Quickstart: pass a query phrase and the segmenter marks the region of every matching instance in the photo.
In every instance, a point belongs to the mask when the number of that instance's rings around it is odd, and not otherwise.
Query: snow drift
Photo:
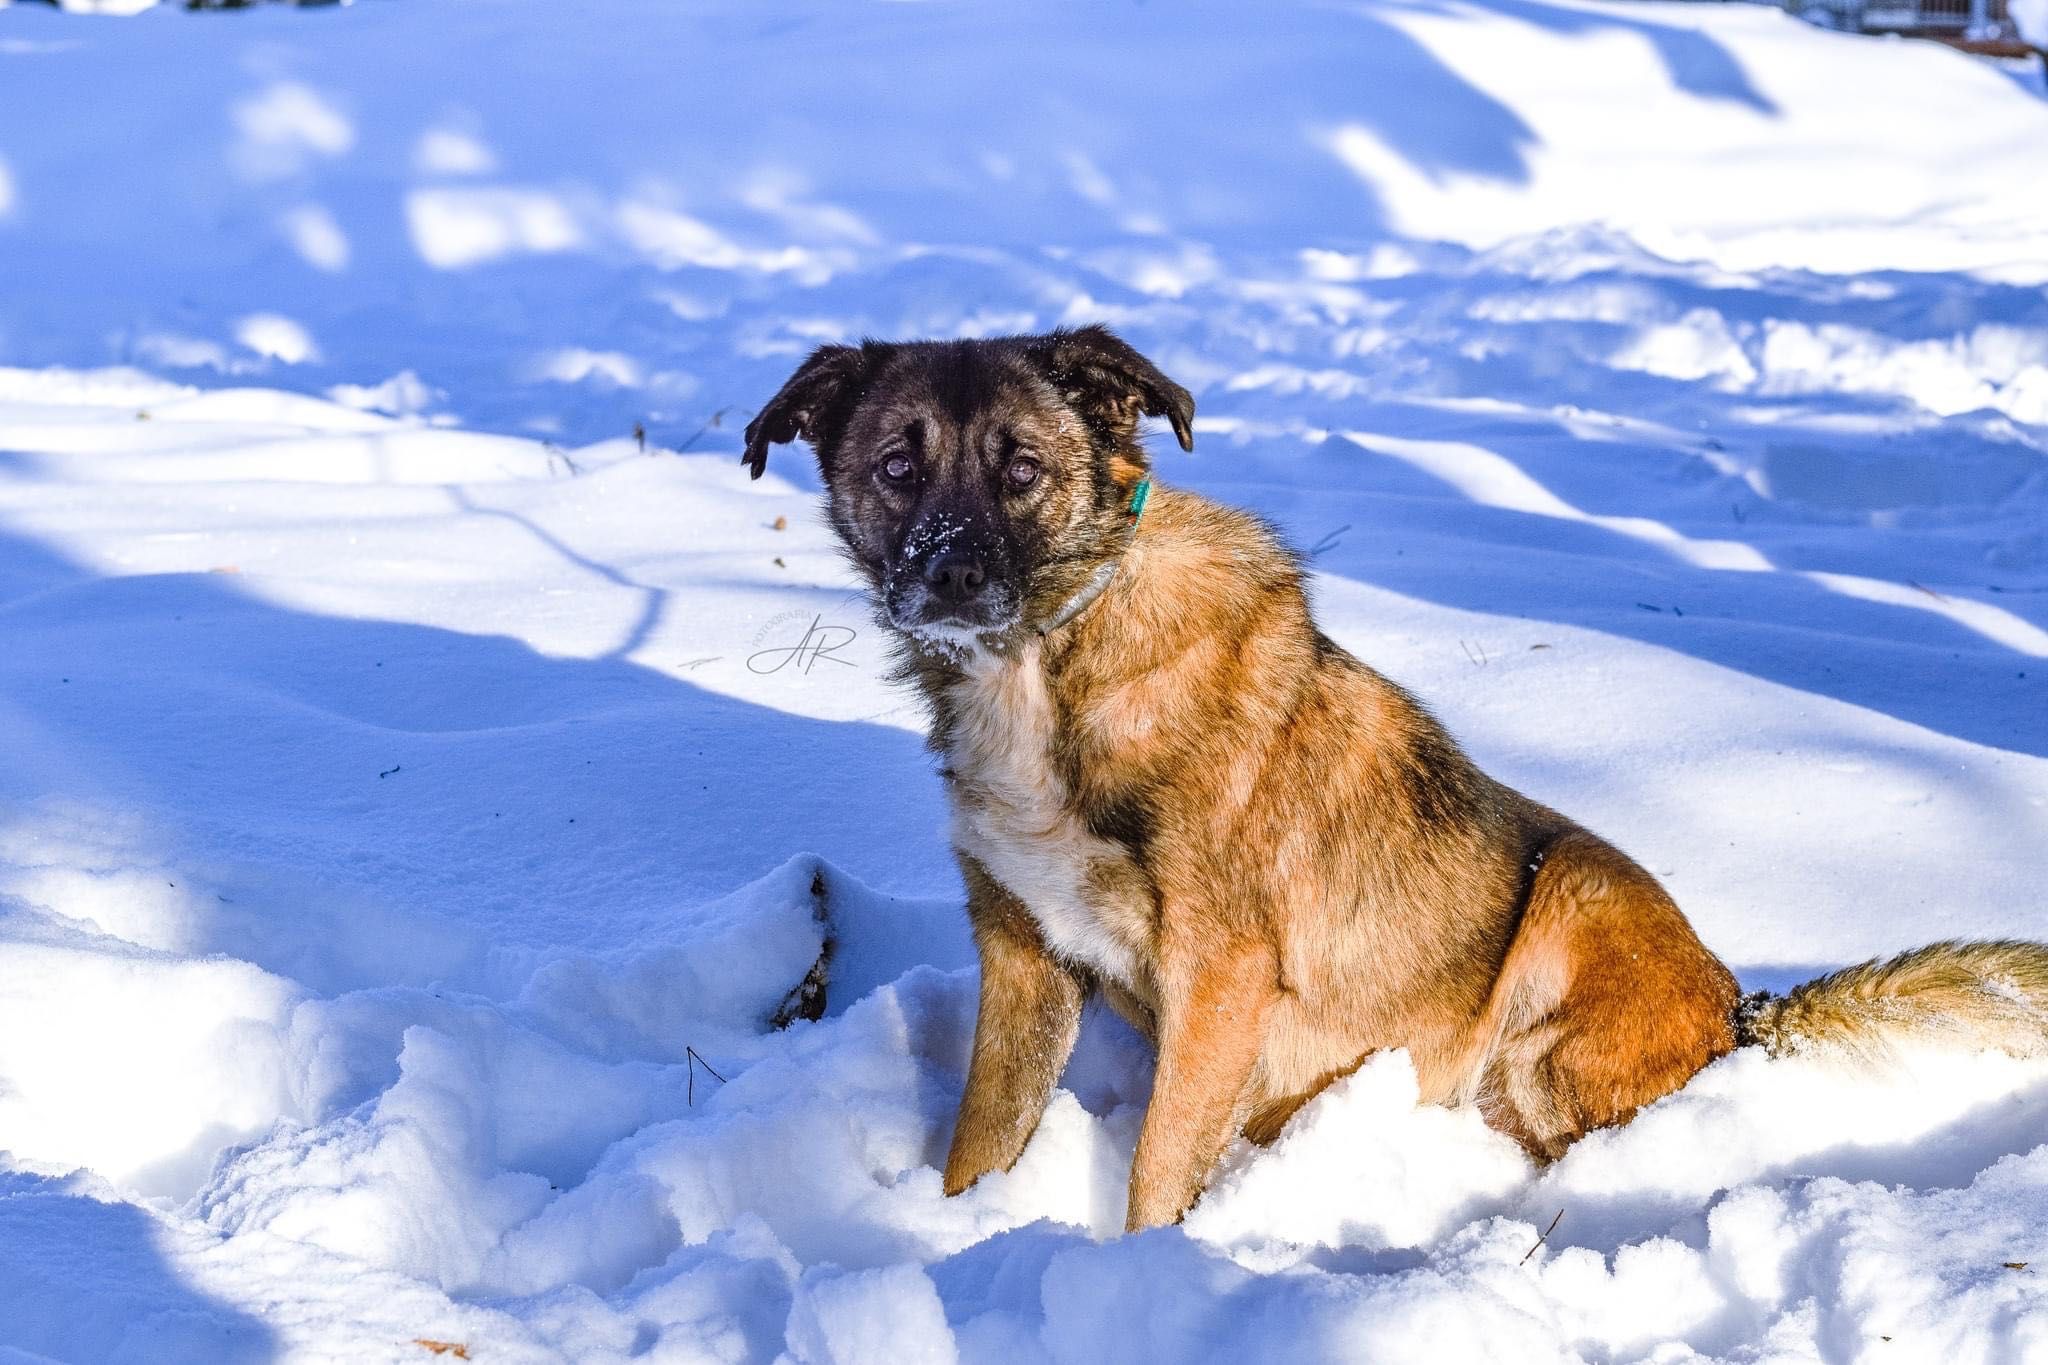
[[[1745,1051],[1543,1172],[1467,1112],[1419,1108],[1405,1056],[1375,1056],[1262,1152],[1235,1150],[1183,1228],[1116,1237],[1150,1057],[1099,1012],[1020,1166],[948,1201],[938,1179],[973,1023],[973,961],[920,728],[833,550],[799,451],[751,485],[734,460],[745,415],[818,340],[1111,321],[1199,396],[1196,454],[1161,448],[1160,477],[1258,508],[1312,555],[1325,629],[1434,704],[1491,771],[1599,828],[1661,877],[1747,984],[1774,986],[1941,937],[2042,937],[2048,823],[2048,178],[2025,174],[2048,130],[2038,84],[1943,49],[1822,35],[1763,8],[1533,1],[1195,9],[589,4],[577,18],[504,0],[365,2],[345,9],[102,19],[0,6],[0,1346],[0,1354],[88,1361],[426,1360],[435,1342],[490,1360],[2000,1360],[2048,1358],[2048,1064],[1920,1048],[1879,1072]]]

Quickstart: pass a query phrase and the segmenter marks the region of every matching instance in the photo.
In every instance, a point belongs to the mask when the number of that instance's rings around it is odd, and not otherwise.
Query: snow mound
[[[2048,1359],[2048,1071],[2007,1058],[1915,1053],[1880,1075],[1740,1053],[1542,1172],[1469,1112],[1419,1108],[1409,1060],[1376,1055],[1305,1108],[1269,1150],[1235,1147],[1183,1227],[1121,1237],[1126,1175],[1151,1078],[1148,1048],[1098,1009],[1019,1166],[950,1201],[939,1190],[978,994],[938,779],[796,449],[749,482],[736,433],[808,347],[867,334],[972,336],[1106,320],[1198,394],[1197,455],[1160,447],[1159,477],[1258,510],[1309,556],[1323,628],[1434,705],[1487,769],[1611,836],[1659,876],[1748,985],[1783,988],[1831,966],[1949,936],[2040,936],[2048,819],[2048,179],[2027,174],[2048,131],[2038,80],[1937,47],[1826,35],[1765,7],[1515,0],[1248,8],[587,3],[577,21],[509,0],[95,19],[0,2],[0,1355],[134,1362],[429,1359],[435,1342],[495,1361],[2006,1360]]]
[[[1970,1350],[1980,1336],[1935,1325],[1962,1314],[2011,1342],[2048,1328],[2048,1300],[2004,1264],[2047,1255],[2048,1150],[2033,1143],[2048,1112],[2048,1064],[1925,1052],[1883,1076],[1740,1052],[1620,1130],[1593,1135],[1545,1173],[1470,1112],[1420,1107],[1405,1054],[1378,1055],[1306,1108],[1267,1151],[1238,1144],[1183,1228],[1119,1240],[1125,1182],[1150,1077],[1146,1047],[1112,1016],[1092,1011],[1074,1063],[1018,1166],[950,1200],[938,1176],[973,1032],[973,974],[915,967],[779,1028],[780,1009],[832,939],[858,944],[879,897],[808,857],[691,916],[701,929],[688,950],[545,961],[512,1000],[397,987],[278,1002],[259,1020],[234,975],[195,978],[188,960],[141,960],[116,987],[94,978],[101,965],[15,953],[46,988],[181,1021],[181,1032],[130,1056],[67,1052],[54,1041],[92,1032],[70,1019],[6,1061],[32,1125],[0,1205],[0,1228],[111,1218],[85,1209],[173,1182],[176,1273],[233,1301],[255,1292],[309,1315],[314,1306],[268,1259],[279,1244],[398,1278],[441,1319],[486,1306],[472,1339],[579,1355],[648,1346],[725,1358],[880,1359],[887,1346],[915,1358],[1206,1359],[1267,1350],[1398,1360],[1428,1345],[1474,1359],[1514,1343],[1519,1358],[1619,1357],[1675,1341],[1709,1354],[1755,1338],[1782,1346],[1891,1337]],[[255,1128],[204,1174],[97,1146],[126,1114],[183,1110],[217,1105],[205,1138]],[[27,1349],[101,1352],[103,1345],[52,1318],[16,1320],[9,1339]],[[49,1271],[30,1235],[0,1244],[0,1283],[26,1284]],[[36,1176],[54,1156],[117,1173],[118,1187]],[[231,1314],[193,1327],[191,1359],[241,1331]],[[19,1058],[69,1072],[71,1088],[42,1083]],[[166,1291],[150,1282],[137,1291],[149,1313]],[[149,1028],[110,1020],[125,1041]],[[295,1326],[300,1346],[332,1338]]]

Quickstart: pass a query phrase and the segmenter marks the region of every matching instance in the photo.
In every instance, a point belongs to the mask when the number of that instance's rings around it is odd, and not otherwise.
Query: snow
[[[2021,39],[2044,52],[2048,52],[2048,4],[2041,0],[2012,0],[2007,9],[2009,16]]]
[[[1197,453],[1155,440],[1160,478],[1258,509],[1311,554],[1328,632],[1432,703],[1488,769],[1612,837],[1656,872],[1752,989],[1949,935],[2043,937],[2048,809],[2048,178],[2028,174],[2048,129],[2039,80],[1933,46],[1825,35],[1765,8],[1518,0],[1335,8],[668,5],[591,0],[580,23],[510,0],[429,0],[199,16],[123,2],[124,20],[0,6],[0,1148],[0,1359],[85,1361],[429,1360],[432,1341],[490,1360],[2048,1360],[2048,1062],[1914,1051],[1882,1071],[1740,1053],[1543,1172],[1469,1112],[1419,1107],[1407,1057],[1380,1055],[1310,1104],[1269,1150],[1234,1149],[1182,1228],[1121,1237],[1125,1177],[1151,1077],[1146,1047],[1099,1009],[1018,1167],[946,1200],[938,1177],[970,1045],[977,986],[937,778],[795,448],[748,481],[737,432],[811,345],[870,333],[972,335],[1107,320],[1198,394]],[[822,1017],[786,1022],[829,939]]]

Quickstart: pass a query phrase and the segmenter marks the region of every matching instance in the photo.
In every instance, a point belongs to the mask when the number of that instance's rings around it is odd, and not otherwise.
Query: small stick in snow
[[[1564,1209],[1561,1208],[1548,1226],[1518,1264],[1518,1266],[1524,1264],[1544,1245],[1563,1217]]]
[[[1485,667],[1490,661],[1482,645],[1475,646],[1460,638],[1459,643],[1469,661],[1477,667]]]
[[[1348,523],[1332,531],[1328,532],[1306,551],[1306,557],[1312,559],[1336,547],[1340,542],[1342,536],[1353,527]]]
[[[724,416],[732,408],[726,407],[715,411],[708,421],[689,437],[676,447],[676,453],[685,453],[700,439],[710,431],[720,427]]]
[[[702,1064],[708,1072],[722,1084],[726,1082],[726,1078],[718,1072],[690,1046],[686,1044],[686,1064],[687,1068],[686,1105],[694,1105],[694,1069],[696,1064]]]
[[[395,765],[391,769],[380,771],[377,776],[381,780],[402,770],[402,765]]]

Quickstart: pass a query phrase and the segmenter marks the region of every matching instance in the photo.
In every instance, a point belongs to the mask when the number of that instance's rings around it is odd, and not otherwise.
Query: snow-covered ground
[[[1418,1108],[1405,1056],[1376,1057],[1262,1153],[1236,1152],[1183,1229],[1115,1237],[1150,1059],[1113,1017],[1097,1017],[1018,1170],[945,1201],[938,1180],[973,1017],[972,958],[919,727],[829,541],[800,449],[749,484],[735,432],[810,344],[861,334],[976,334],[1109,320],[1199,395],[1197,454],[1160,447],[1161,477],[1262,509],[1313,553],[1329,632],[1434,703],[1488,768],[1609,835],[1655,870],[1750,986],[1951,935],[2048,937],[2048,123],[2039,77],[1924,45],[1826,36],[1765,8],[1515,0],[1185,7],[366,0],[346,9],[92,18],[0,3],[0,1361],[398,1360],[757,1360],[2048,1361],[2048,1064],[1929,1053],[1878,1076],[1741,1054],[1542,1173],[1470,1113]],[[770,1025],[833,934],[825,1018]]]

